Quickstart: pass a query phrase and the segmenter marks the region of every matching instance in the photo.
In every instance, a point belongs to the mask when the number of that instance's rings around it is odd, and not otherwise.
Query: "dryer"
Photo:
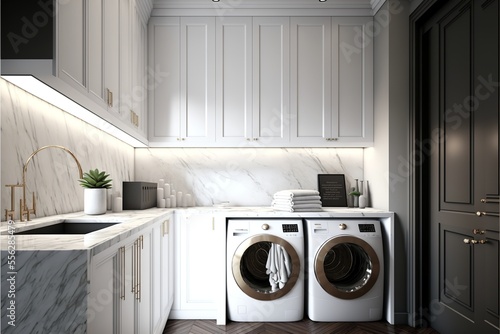
[[[229,320],[247,322],[273,322],[298,321],[304,318],[304,264],[305,248],[303,226],[302,219],[229,219],[227,227],[227,307]]]
[[[310,219],[305,221],[307,236],[307,270],[308,274],[307,293],[307,310],[308,316],[311,320],[328,322],[333,321],[345,322],[368,321],[376,321],[381,319],[383,314],[384,292],[384,260],[381,226],[378,220],[369,220],[329,219],[330,220]]]

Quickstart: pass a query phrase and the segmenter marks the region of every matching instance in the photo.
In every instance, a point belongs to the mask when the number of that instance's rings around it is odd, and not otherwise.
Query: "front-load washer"
[[[305,246],[302,219],[229,219],[227,227],[227,307],[229,320],[245,322],[282,322],[303,320],[304,315],[304,266]]]
[[[307,310],[308,316],[311,320],[328,322],[333,321],[345,322],[368,321],[376,321],[381,319],[383,315],[384,289],[383,246],[380,222],[373,220],[327,219],[329,220],[311,219],[305,221],[307,237],[307,256],[306,260],[308,269],[307,298]]]

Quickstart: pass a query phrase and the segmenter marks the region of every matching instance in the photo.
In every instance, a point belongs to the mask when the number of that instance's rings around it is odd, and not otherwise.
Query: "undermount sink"
[[[118,222],[107,222],[93,221],[71,220],[63,220],[59,222],[54,224],[36,228],[31,229],[20,232],[14,233],[17,235],[33,235],[48,234],[57,235],[86,234],[109,227],[120,223]]]

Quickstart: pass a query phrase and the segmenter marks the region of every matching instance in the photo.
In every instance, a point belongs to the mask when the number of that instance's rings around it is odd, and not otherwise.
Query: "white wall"
[[[397,323],[408,323],[408,298],[409,294],[408,255],[412,246],[409,241],[409,168],[408,164],[409,158],[409,25],[410,3],[405,0],[388,0],[375,15],[374,20],[380,27],[374,37],[374,72],[375,143],[374,147],[365,149],[365,161],[364,165],[365,177],[370,180],[374,206],[395,212],[395,265],[396,269],[395,278],[396,303],[395,308]]]

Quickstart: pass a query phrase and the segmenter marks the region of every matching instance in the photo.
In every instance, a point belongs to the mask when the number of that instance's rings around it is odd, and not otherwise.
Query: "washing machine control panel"
[[[374,233],[376,232],[374,224],[358,224],[359,230],[361,232],[369,232]]]
[[[298,233],[299,231],[298,224],[282,224],[282,227],[283,233]]]

